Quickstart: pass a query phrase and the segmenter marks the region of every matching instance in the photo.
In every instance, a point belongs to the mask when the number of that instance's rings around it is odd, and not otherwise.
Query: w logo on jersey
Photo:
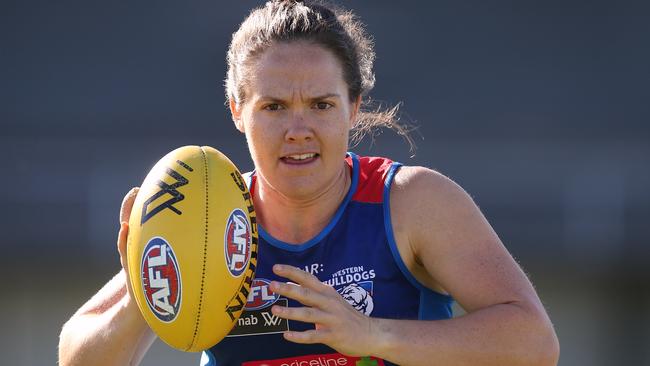
[[[339,291],[342,297],[356,309],[366,315],[370,315],[374,307],[374,303],[372,297],[372,281],[365,281],[363,282],[351,284]]]

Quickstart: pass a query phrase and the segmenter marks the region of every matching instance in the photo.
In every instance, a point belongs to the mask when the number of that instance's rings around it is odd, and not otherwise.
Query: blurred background
[[[557,329],[562,348],[560,365],[650,365],[650,6],[643,1],[421,1],[340,1],[360,15],[375,39],[377,55],[374,99],[392,105],[402,101],[402,118],[420,127],[412,135],[417,145],[414,157],[404,140],[387,131],[352,148],[360,154],[385,155],[408,164],[427,165],[459,182],[474,198],[511,252],[531,277]],[[133,186],[138,186],[152,165],[168,151],[186,144],[211,145],[228,154],[244,172],[252,168],[243,136],[235,130],[223,101],[224,56],[232,33],[257,1],[138,1],[134,2],[5,0],[0,5],[0,156],[4,165],[0,193],[0,275],[3,280],[0,307],[0,362],[4,365],[49,365],[56,364],[58,336],[62,324],[120,268],[115,244],[121,198]],[[198,365],[199,354],[183,354],[157,342],[142,365]]]

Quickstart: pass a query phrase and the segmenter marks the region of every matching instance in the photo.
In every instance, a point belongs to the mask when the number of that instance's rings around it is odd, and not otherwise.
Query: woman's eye
[[[264,108],[265,110],[276,111],[281,109],[282,108],[280,104],[274,103],[267,105]]]
[[[316,108],[322,110],[328,109],[332,107],[333,106],[329,103],[325,102],[319,102],[317,103],[316,104]]]

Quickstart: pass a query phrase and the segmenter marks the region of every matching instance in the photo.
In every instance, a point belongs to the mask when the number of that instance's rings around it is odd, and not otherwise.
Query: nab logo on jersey
[[[251,240],[252,240],[250,223],[246,214],[241,209],[236,209],[231,212],[226,226],[224,242],[225,257],[229,271],[235,277],[240,276],[246,269],[251,253]]]
[[[142,283],[143,289],[148,306],[158,319],[165,322],[170,322],[174,320],[180,309],[181,303],[181,282],[180,273],[175,255],[171,247],[167,241],[161,237],[154,237],[147,244],[145,248],[141,263]]]
[[[261,278],[255,278],[252,283],[250,293],[248,297],[246,307],[245,305],[245,310],[256,310],[265,308],[270,306],[274,303],[279,299],[279,295],[272,292],[269,286],[271,281]]]

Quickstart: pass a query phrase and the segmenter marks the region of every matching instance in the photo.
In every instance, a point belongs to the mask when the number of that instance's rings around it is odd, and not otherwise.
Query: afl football
[[[245,182],[237,168],[224,154],[213,148],[205,146],[184,146],[169,153],[156,163],[144,180],[134,203],[129,223],[127,254],[130,282],[138,306],[149,326],[164,342],[179,350],[193,352],[206,349],[221,341],[231,330],[244,309],[256,267],[258,235],[252,199]]]

